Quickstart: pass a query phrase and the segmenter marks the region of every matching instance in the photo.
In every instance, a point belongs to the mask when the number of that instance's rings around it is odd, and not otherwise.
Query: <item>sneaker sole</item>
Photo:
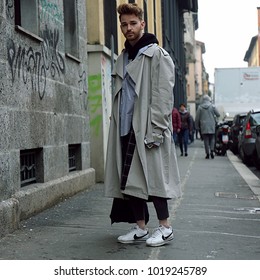
[[[144,239],[130,240],[126,241],[122,240],[117,240],[117,242],[124,244],[130,244],[139,243],[146,242],[146,241],[148,238]]]
[[[152,244],[146,243],[147,246],[152,247],[157,247],[165,245],[170,242],[174,239],[174,236],[171,237],[166,240],[161,241],[163,242],[157,243],[153,243],[155,244],[151,243]]]

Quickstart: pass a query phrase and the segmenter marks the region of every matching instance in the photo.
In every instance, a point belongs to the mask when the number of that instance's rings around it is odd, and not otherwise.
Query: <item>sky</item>
[[[249,47],[252,38],[258,34],[258,26],[257,7],[260,7],[260,0],[198,0],[198,23],[199,27],[195,34],[196,40],[204,42],[206,51],[203,55],[203,59],[206,71],[209,75],[209,79],[210,83],[214,83],[214,69],[217,68],[242,67],[247,67],[247,63],[244,61],[244,57]]]

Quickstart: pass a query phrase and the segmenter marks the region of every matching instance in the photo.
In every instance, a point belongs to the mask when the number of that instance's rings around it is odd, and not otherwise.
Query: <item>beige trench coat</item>
[[[133,121],[132,122],[136,140],[136,146],[125,190],[120,190],[122,162],[119,126],[119,116],[120,94],[123,78],[123,53],[119,56],[114,70],[115,84],[112,100],[112,111],[107,152],[105,174],[105,196],[112,197],[122,198],[124,194],[146,199],[150,196],[155,196],[167,198],[179,197],[181,195],[179,170],[178,169],[175,147],[172,137],[172,129],[171,116],[173,105],[173,89],[175,80],[174,65],[171,58],[168,53],[157,45],[153,44],[141,55],[127,65],[127,72],[135,83],[135,91],[137,96],[134,107]],[[145,145],[144,141],[146,138],[148,142],[157,142],[161,143],[159,147],[148,149]]]

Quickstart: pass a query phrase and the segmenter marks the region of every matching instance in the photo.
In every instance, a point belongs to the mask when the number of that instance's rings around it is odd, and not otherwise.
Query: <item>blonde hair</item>
[[[121,21],[121,16],[124,15],[130,15],[134,14],[136,16],[141,20],[143,20],[143,10],[135,3],[126,3],[118,6],[117,11],[119,14],[119,18]]]

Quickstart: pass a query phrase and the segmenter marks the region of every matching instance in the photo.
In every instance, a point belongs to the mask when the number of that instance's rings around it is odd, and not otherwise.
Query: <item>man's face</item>
[[[121,16],[121,25],[120,25],[122,33],[132,46],[133,45],[142,37],[142,34],[145,26],[145,22],[144,21],[139,19],[138,17],[133,14],[134,15],[126,15],[126,14]]]

